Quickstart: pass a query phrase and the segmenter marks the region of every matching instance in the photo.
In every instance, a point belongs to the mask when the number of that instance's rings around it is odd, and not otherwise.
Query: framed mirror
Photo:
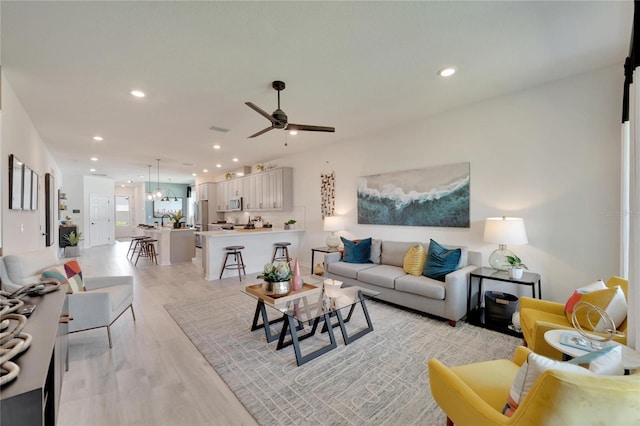
[[[9,155],[9,209],[16,210],[22,210],[23,183],[23,168],[24,164],[14,155]]]
[[[56,216],[58,204],[57,204],[55,184],[53,175],[49,173],[45,173],[45,222],[46,242],[46,246],[52,246],[55,242],[55,232]]]
[[[162,217],[165,214],[176,214],[178,211],[183,209],[183,198],[180,197],[176,198],[175,197],[165,201],[159,200],[154,200],[153,205],[153,216],[156,218]]]
[[[38,174],[34,171],[32,171],[31,186],[32,190],[31,191],[31,209],[34,210],[38,210],[39,185],[39,178]]]
[[[31,205],[32,197],[31,192],[32,194],[32,170],[27,166],[23,164],[23,181],[22,210],[31,210],[33,209]]]

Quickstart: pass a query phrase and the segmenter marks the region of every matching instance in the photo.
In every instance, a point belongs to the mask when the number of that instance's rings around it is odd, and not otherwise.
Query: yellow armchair
[[[628,376],[606,376],[584,375],[549,369],[540,375],[527,395],[522,401],[512,417],[501,414],[512,384],[520,367],[526,360],[530,350],[524,347],[517,347],[513,361],[496,360],[455,367],[447,367],[435,358],[428,361],[431,391],[435,400],[447,416],[447,425],[469,426],[520,425],[593,425],[598,424],[633,425],[640,424],[640,373]]]
[[[560,360],[562,356],[561,352],[553,348],[545,341],[544,336],[545,332],[549,330],[561,329],[574,330],[573,326],[566,317],[564,310],[564,304],[550,301],[536,299],[528,297],[522,297],[520,300],[520,321],[525,343],[534,352],[541,355]],[[621,286],[626,298],[628,298],[627,290],[628,286],[628,281],[619,277],[611,277],[606,283],[607,287]],[[625,335],[614,339],[620,343],[626,344],[626,319],[617,330]]]

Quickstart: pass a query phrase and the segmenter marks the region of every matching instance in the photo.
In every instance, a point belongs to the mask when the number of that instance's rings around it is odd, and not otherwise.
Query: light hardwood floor
[[[235,292],[249,283],[256,282],[254,273],[241,283],[237,277],[210,282],[203,279],[199,256],[194,262],[168,266],[156,266],[140,258],[137,268],[125,258],[129,243],[122,241],[113,245],[84,249],[78,259],[86,276],[109,275],[134,275],[134,305],[137,321],[133,321],[129,310],[112,325],[113,348],[109,350],[106,328],[70,334],[69,339],[70,367],[64,376],[58,425],[256,425],[253,418],[163,308],[164,304],[211,294],[224,295]],[[269,259],[272,253],[265,253],[265,258]]]

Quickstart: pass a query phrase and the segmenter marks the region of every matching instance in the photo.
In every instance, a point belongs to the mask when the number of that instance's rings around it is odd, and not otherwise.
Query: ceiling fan
[[[287,115],[280,108],[280,91],[285,90],[285,83],[281,81],[273,81],[272,86],[278,93],[278,107],[271,115],[251,102],[245,102],[245,104],[266,118],[271,121],[271,126],[264,129],[248,137],[253,138],[273,129],[282,129],[291,131],[295,130],[300,131],[335,132],[335,127],[333,127],[308,125],[289,123]]]

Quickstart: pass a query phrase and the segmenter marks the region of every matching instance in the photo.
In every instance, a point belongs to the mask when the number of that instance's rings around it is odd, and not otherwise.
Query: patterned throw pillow
[[[66,275],[68,279],[69,285],[73,293],[76,293],[80,291],[85,291],[86,289],[84,286],[81,268],[80,267],[77,261],[73,260],[68,262],[64,264]]]
[[[404,257],[403,268],[404,272],[415,276],[419,276],[422,274],[427,255],[426,251],[422,245],[418,244],[418,245],[410,248],[407,252]]]
[[[51,267],[46,270],[42,272],[42,280],[53,280],[57,282],[61,285],[68,285],[69,283],[66,274],[65,269],[63,265],[59,265],[57,266]],[[71,286],[67,286],[67,293],[73,293]]]
[[[627,315],[627,302],[623,290],[618,286],[608,288],[601,280],[586,286],[575,290],[565,305],[565,313],[569,322],[572,322],[572,317],[576,304],[581,301],[589,303],[603,310],[612,318],[617,328],[623,323]],[[607,324],[596,311],[587,317],[588,309],[582,309],[578,311],[578,321],[585,330],[590,330],[598,332],[604,332],[607,327]],[[589,324],[593,323],[593,327]]]

